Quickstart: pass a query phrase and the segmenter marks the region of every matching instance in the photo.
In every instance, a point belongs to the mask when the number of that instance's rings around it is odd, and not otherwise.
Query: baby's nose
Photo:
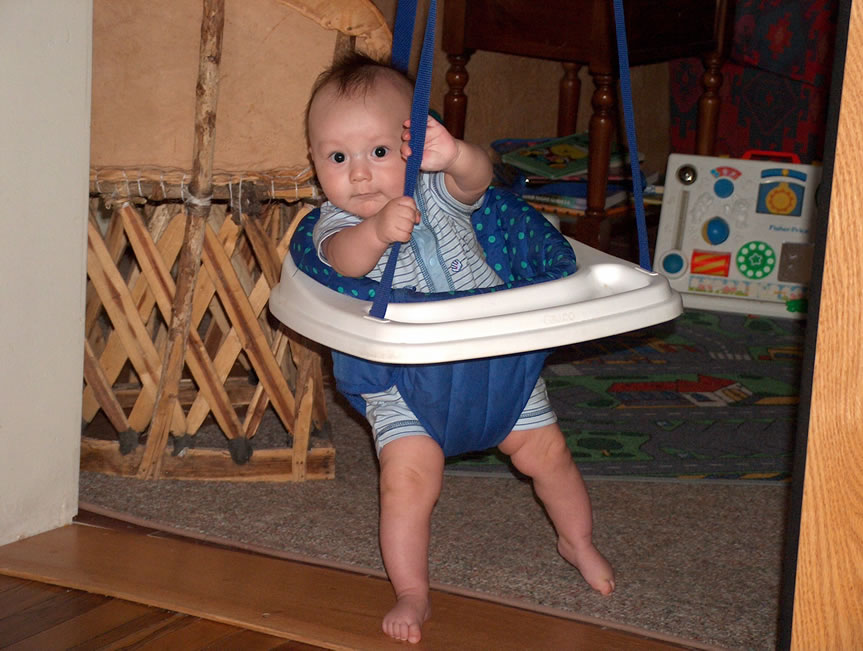
[[[356,160],[351,163],[350,175],[351,181],[356,182],[367,180],[370,178],[370,170],[368,164],[364,161]]]

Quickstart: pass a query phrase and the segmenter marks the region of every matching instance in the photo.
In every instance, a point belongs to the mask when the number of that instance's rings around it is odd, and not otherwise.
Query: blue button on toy
[[[702,234],[706,242],[712,245],[718,245],[724,242],[728,239],[730,232],[728,224],[723,218],[717,216],[712,218],[706,222]]]
[[[679,274],[684,269],[685,261],[683,257],[678,252],[672,252],[667,254],[662,260],[662,268],[665,273],[673,276]]]
[[[734,192],[734,184],[729,178],[719,178],[714,185],[714,192],[718,197],[723,199],[731,196]]]

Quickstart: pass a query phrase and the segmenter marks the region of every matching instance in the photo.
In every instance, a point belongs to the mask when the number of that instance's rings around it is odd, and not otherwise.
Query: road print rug
[[[562,348],[551,356],[543,374],[562,429],[576,461],[585,477],[692,479],[736,479],[786,481],[790,478],[796,425],[805,320],[689,310],[673,321],[628,333]],[[492,450],[447,460],[447,473],[512,473],[506,459]]]

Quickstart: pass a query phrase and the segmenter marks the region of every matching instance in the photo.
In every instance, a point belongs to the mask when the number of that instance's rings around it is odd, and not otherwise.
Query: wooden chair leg
[[[464,91],[469,78],[466,66],[472,53],[466,52],[461,54],[451,54],[447,56],[450,66],[446,74],[446,80],[448,88],[444,98],[444,121],[447,128],[453,136],[460,139],[464,137],[467,102],[467,96]]]
[[[589,125],[589,136],[590,140],[589,155],[587,208],[584,216],[576,223],[575,232],[577,239],[595,248],[602,250],[608,250],[608,232],[604,224],[606,220],[605,204],[612,135],[617,118],[615,110],[616,104],[616,95],[614,86],[617,78],[613,75],[591,71],[595,88],[592,98],[593,111]]]
[[[574,63],[562,62],[564,73],[560,81],[558,113],[557,135],[562,137],[576,132],[579,103],[581,91],[581,82],[578,75],[582,66]]]
[[[720,91],[723,80],[721,68],[727,56],[733,35],[734,3],[727,0],[718,0],[716,8],[716,28],[715,37],[718,45],[716,50],[707,54],[703,60],[705,68],[701,81],[704,91],[699,99],[696,138],[696,154],[714,156],[716,151],[716,137],[721,106]]]

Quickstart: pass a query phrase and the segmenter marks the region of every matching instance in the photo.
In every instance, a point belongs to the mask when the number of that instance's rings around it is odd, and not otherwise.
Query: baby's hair
[[[305,115],[306,135],[308,139],[308,121],[309,113],[313,100],[323,87],[333,87],[338,97],[348,97],[356,95],[364,95],[374,88],[380,78],[387,76],[404,84],[408,92],[412,92],[413,82],[407,75],[387,64],[374,59],[362,53],[353,51],[341,57],[319,75],[314,83],[306,106]]]

